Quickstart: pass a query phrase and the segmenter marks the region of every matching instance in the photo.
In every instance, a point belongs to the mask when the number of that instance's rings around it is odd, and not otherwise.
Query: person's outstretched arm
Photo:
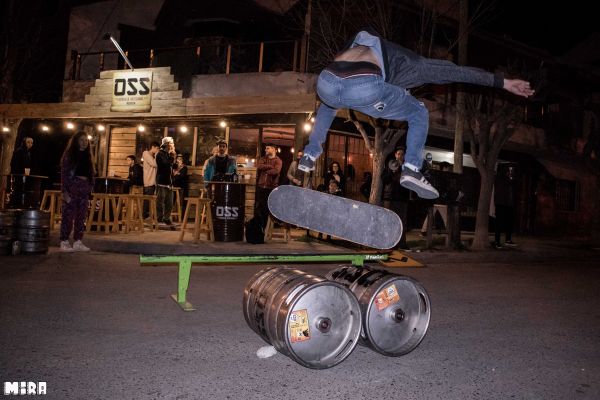
[[[529,82],[523,80],[517,79],[504,79],[504,83],[503,88],[513,94],[524,97],[530,97],[535,93],[533,89],[531,89]]]

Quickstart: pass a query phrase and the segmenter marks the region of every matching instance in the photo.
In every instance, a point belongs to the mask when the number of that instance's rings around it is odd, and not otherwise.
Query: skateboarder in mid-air
[[[317,112],[314,127],[298,168],[306,172],[314,169],[315,161],[322,152],[322,145],[326,139],[329,128],[336,114],[337,109],[346,108],[355,110],[376,118],[404,121],[408,121],[407,148],[400,180],[402,186],[414,191],[422,198],[433,199],[439,196],[438,192],[423,176],[419,170],[422,163],[422,154],[428,132],[429,115],[426,107],[409,93],[409,89],[425,84],[442,84],[458,82],[501,88],[519,96],[528,97],[534,94],[528,82],[518,79],[510,79],[475,68],[459,66],[449,61],[424,58],[396,44],[385,40],[372,31],[360,31],[353,38],[349,46],[336,56],[333,62],[324,69],[319,76],[317,84],[317,92],[321,100],[321,104]]]

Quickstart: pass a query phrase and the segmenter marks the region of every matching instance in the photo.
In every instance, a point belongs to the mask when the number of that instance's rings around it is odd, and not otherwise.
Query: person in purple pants
[[[60,234],[60,250],[65,252],[80,251],[90,251],[82,242],[88,208],[89,198],[93,188],[93,181],[95,173],[87,133],[80,131],[72,136],[63,154],[61,164],[62,206],[62,216]],[[74,242],[72,246],[68,240],[72,230]]]

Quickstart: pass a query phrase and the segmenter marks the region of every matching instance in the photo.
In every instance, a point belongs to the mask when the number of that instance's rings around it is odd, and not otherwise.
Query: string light
[[[293,154],[295,151],[294,147],[291,147],[290,150],[291,153]]]
[[[72,130],[76,127],[75,126],[72,122],[67,122],[66,124],[66,128],[70,130]]]
[[[140,124],[141,125],[138,125],[137,129],[139,132],[143,132],[145,131],[145,127],[144,126]]]
[[[9,132],[10,130],[7,126],[3,126],[2,129],[3,132]]]
[[[182,125],[182,127],[181,125],[179,129],[180,131],[180,132],[184,133],[188,132],[188,127],[184,125]]]
[[[220,121],[219,125],[221,125],[219,126],[223,128],[227,127],[227,123],[223,120],[221,121]]]
[[[312,127],[312,126],[309,122],[305,122],[303,127],[304,131],[308,132],[311,131]]]
[[[42,131],[47,132],[49,131],[49,127],[46,125],[42,125],[41,128]]]
[[[101,132],[105,131],[105,126],[101,124],[98,124],[97,126],[97,130]]]

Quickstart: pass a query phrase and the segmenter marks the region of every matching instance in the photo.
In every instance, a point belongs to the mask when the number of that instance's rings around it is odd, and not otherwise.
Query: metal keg
[[[430,301],[427,293],[420,283],[409,277],[367,267],[350,266],[341,266],[328,273],[326,278],[347,286],[356,296],[361,306],[362,318],[362,329],[360,343],[382,354],[389,356],[398,356],[408,353],[416,348],[425,336],[430,320]]]
[[[50,216],[49,212],[33,209],[28,209],[21,212],[17,217],[16,232],[16,238],[20,241],[22,254],[35,254],[46,253],[48,250],[49,238]]]
[[[254,275],[247,284],[244,291],[243,312],[248,325],[267,342],[274,346],[277,350],[305,367],[320,369],[330,368],[338,364],[348,357],[355,347],[361,333],[361,318],[360,307],[356,298],[346,287],[336,282],[328,281],[322,277],[311,275],[299,270],[282,267],[270,267]]]
[[[18,210],[0,210],[0,255],[7,255],[11,254],[12,250],[12,244],[15,239],[15,227]]]

